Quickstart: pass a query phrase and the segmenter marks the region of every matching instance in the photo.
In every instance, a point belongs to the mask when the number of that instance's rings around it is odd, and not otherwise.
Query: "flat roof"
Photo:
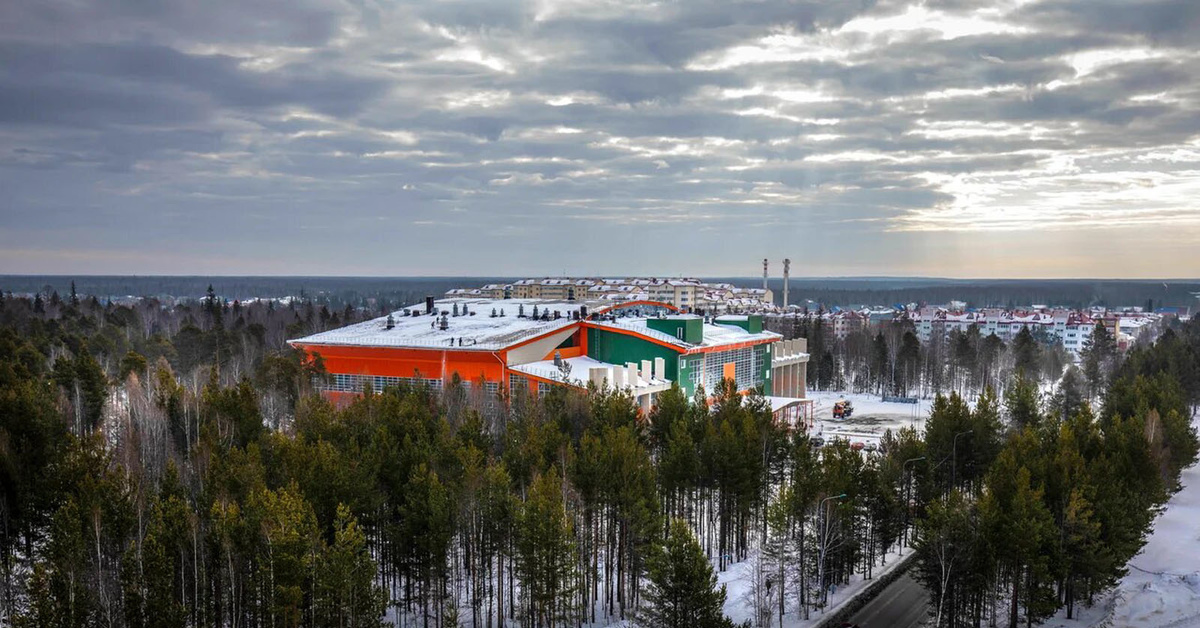
[[[394,328],[386,328],[386,316],[288,341],[294,344],[374,347],[451,348],[465,350],[500,350],[538,336],[568,327],[575,322],[570,315],[586,305],[591,312],[595,303],[531,299],[446,298],[435,300],[435,311],[452,313],[456,304],[461,315],[447,317],[448,328],[443,330],[436,324],[441,316],[425,315],[425,303],[407,306],[392,313]],[[492,309],[504,312],[504,316],[491,317]],[[551,317],[545,321],[539,317],[547,310]],[[539,319],[531,318],[536,305]],[[523,306],[525,317],[519,317],[518,313]],[[560,319],[553,318],[555,312],[559,313]],[[417,316],[407,315],[415,311]]]
[[[702,342],[697,344],[688,343],[672,335],[649,328],[646,318],[627,317],[614,320],[593,320],[588,322],[597,326],[629,331],[678,347],[683,352],[687,352],[745,343],[756,343],[777,341],[783,338],[780,334],[768,331],[757,333],[750,333],[738,326],[703,323]]]
[[[598,361],[588,356],[579,356],[561,359],[565,364],[569,365],[568,372],[564,379],[563,370],[554,364],[554,360],[547,360],[510,366],[512,370],[549,380],[556,381],[580,387],[586,388],[590,377],[590,369],[598,367],[604,368],[621,367],[625,366]],[[637,384],[633,388],[671,384],[668,380],[656,379],[645,380],[639,377]]]

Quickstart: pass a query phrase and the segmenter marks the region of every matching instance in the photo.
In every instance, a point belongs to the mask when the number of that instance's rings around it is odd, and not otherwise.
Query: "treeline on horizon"
[[[3,573],[0,625],[77,627],[222,626],[378,626],[385,617],[413,626],[579,626],[632,618],[646,626],[729,626],[721,611],[728,594],[713,571],[747,559],[749,624],[763,627],[824,607],[831,587],[875,572],[893,548],[914,534],[924,573],[944,574],[937,561],[952,558],[960,577],[931,583],[940,613],[954,625],[977,625],[993,617],[1034,622],[1061,606],[1087,602],[1120,575],[1198,448],[1187,419],[1200,402],[1200,320],[1174,324],[1157,340],[1114,362],[1104,389],[1038,397],[1033,362],[997,376],[970,408],[957,393],[936,400],[923,437],[910,428],[884,437],[884,452],[865,455],[838,441],[819,449],[805,434],[775,423],[763,398],[720,387],[710,408],[671,389],[647,418],[626,394],[556,388],[542,399],[517,393],[492,400],[453,381],[441,396],[426,389],[392,388],[339,408],[310,393],[322,367],[283,347],[281,338],[354,320],[360,313],[307,303],[227,305],[214,298],[175,308],[108,305],[71,295],[37,305],[26,298],[0,300],[0,556]]]
[[[800,278],[790,280],[790,304],[803,307],[807,301],[827,307],[871,305],[886,306],[915,303],[941,304],[960,300],[972,307],[1024,307],[1037,303],[1078,309],[1093,306],[1186,306],[1195,308],[1200,301],[1192,294],[1200,292],[1200,281],[1092,279],[1068,280],[966,280],[907,278],[836,278],[824,279]],[[225,299],[278,298],[284,297],[311,298],[330,307],[363,307],[369,302],[396,307],[419,302],[427,295],[441,296],[451,288],[477,288],[489,283],[511,282],[516,278],[492,277],[267,277],[99,276],[8,276],[0,276],[0,290],[18,293],[67,294],[73,281],[79,294],[102,297],[145,296],[201,299],[210,285]],[[709,278],[743,287],[762,287],[761,278]],[[768,283],[778,304],[782,304],[782,279],[773,276]]]

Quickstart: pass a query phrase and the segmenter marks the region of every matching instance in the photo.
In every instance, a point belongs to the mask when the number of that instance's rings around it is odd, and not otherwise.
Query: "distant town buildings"
[[[479,288],[457,288],[445,292],[445,298],[544,299],[574,301],[598,301],[612,304],[625,302],[648,301],[667,303],[687,312],[721,313],[730,312],[756,312],[775,309],[773,291],[762,288],[745,288],[726,283],[711,283],[692,278],[637,277],[617,278],[547,278],[520,279],[511,283],[486,285]]]
[[[865,331],[884,323],[911,324],[914,332],[922,343],[948,338],[954,331],[965,333],[973,326],[978,326],[981,336],[995,335],[1008,343],[1025,327],[1040,338],[1060,343],[1073,358],[1078,358],[1096,325],[1104,325],[1116,339],[1120,348],[1127,348],[1145,331],[1160,323],[1164,316],[1176,316],[1177,312],[1147,312],[1139,308],[1094,308],[1081,311],[1037,305],[1022,309],[986,308],[974,309],[961,302],[952,302],[945,306],[908,306],[892,308],[859,308],[824,310],[793,310],[786,313],[778,312],[767,316],[767,327],[785,333],[789,325],[798,321],[815,322],[820,319],[826,335],[842,341],[855,331]]]

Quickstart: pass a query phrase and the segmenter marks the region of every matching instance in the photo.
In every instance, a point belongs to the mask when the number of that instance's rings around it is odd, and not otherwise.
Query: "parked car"
[[[817,436],[813,436],[809,440],[811,447],[816,448],[820,448],[825,445],[825,441],[823,437]]]
[[[850,448],[854,451],[860,451],[864,449],[865,445],[861,442],[856,441],[851,443]]]
[[[876,451],[879,447],[873,442],[866,442],[864,446],[865,451],[872,452]]]

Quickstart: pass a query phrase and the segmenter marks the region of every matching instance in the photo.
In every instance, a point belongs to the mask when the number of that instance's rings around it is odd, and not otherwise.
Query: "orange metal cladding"
[[[456,372],[464,380],[475,380],[482,376],[489,382],[503,382],[505,375],[505,355],[503,351],[477,351],[430,348],[369,347],[332,345],[306,345],[300,345],[310,355],[315,353],[320,355],[328,372],[337,374],[383,376],[410,378],[419,373],[421,378],[448,379]]]

